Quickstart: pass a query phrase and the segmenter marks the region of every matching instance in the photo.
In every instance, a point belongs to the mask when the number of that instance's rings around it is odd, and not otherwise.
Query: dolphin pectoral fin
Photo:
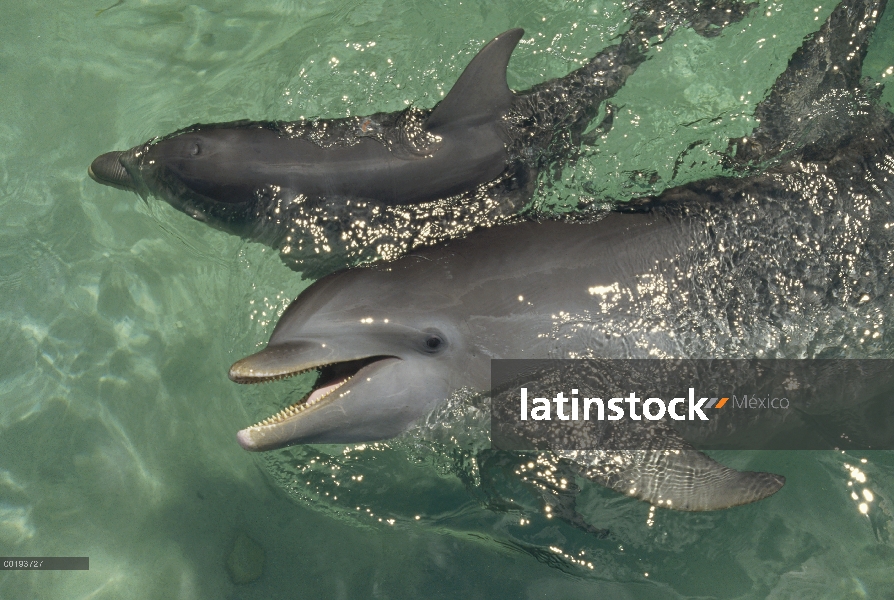
[[[785,483],[784,477],[766,472],[743,472],[728,468],[696,450],[654,450],[611,453],[611,459],[602,456],[596,465],[592,463],[581,470],[584,476],[621,493],[635,497],[657,506],[686,511],[703,511],[724,509],[761,500],[777,492]]]
[[[512,29],[498,36],[481,50],[469,64],[445,98],[437,105],[425,123],[426,130],[434,133],[437,129],[453,123],[462,122],[479,122],[496,119],[510,109],[513,95],[507,84],[506,73],[510,57],[524,33],[524,29]]]

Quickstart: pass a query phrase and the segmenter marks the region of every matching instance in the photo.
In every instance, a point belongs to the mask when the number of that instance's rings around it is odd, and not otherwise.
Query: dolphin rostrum
[[[488,391],[490,358],[619,358],[890,357],[891,341],[884,328],[894,316],[891,250],[894,246],[894,130],[891,113],[870,100],[860,86],[861,63],[870,36],[884,7],[884,1],[857,1],[839,6],[816,35],[806,40],[759,109],[765,118],[748,144],[737,146],[736,161],[751,166],[762,158],[761,147],[778,160],[760,173],[740,178],[717,178],[671,189],[647,202],[640,212],[612,213],[596,223],[526,222],[493,227],[390,261],[337,272],[313,283],[284,311],[265,349],[232,365],[229,378],[240,383],[263,382],[316,369],[319,376],[309,396],[237,434],[240,445],[249,450],[266,450],[298,443],[347,443],[396,437],[458,389]],[[581,452],[569,457],[592,479],[651,502],[663,501],[680,510],[709,510],[754,501],[778,491],[784,479],[765,473],[739,473],[693,451],[677,453],[639,453],[619,458]],[[862,109],[837,115],[821,108],[848,97]],[[819,55],[830,56],[818,74],[800,69]],[[806,135],[797,106],[812,107]]]
[[[524,31],[515,28],[496,37],[475,56],[445,98],[429,111],[412,107],[400,112],[330,120],[305,120],[294,122],[238,122],[192,126],[127,150],[103,154],[95,159],[87,172],[100,183],[159,197],[185,213],[218,228],[275,247],[290,267],[319,275],[356,262],[378,257],[393,258],[416,245],[434,243],[510,217],[519,211],[532,195],[538,171],[573,153],[603,100],[612,96],[648,56],[648,50],[681,23],[688,23],[703,35],[715,35],[723,25],[741,20],[752,4],[723,3],[724,10],[706,10],[697,2],[664,3],[650,0],[636,4],[632,26],[618,44],[605,49],[585,65],[566,76],[514,94],[506,81],[507,64]]]

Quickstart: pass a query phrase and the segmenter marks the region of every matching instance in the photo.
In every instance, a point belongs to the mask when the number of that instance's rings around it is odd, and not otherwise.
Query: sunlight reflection
[[[850,494],[851,499],[856,503],[858,512],[863,515],[870,515],[871,506],[875,499],[875,495],[868,486],[868,479],[864,470],[854,465],[845,463],[843,466],[848,473],[850,478],[846,485],[851,489]],[[864,465],[868,462],[866,458],[861,458],[860,463]]]

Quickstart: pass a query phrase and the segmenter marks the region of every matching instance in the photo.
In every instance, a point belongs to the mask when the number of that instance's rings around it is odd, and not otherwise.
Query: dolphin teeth
[[[297,402],[283,409],[279,412],[249,427],[254,428],[266,426],[279,423],[283,421],[287,418],[299,413],[306,409],[319,403],[331,395],[340,388],[353,377],[349,376],[334,384],[331,384],[331,388],[324,393],[315,398],[311,398],[317,390],[313,390]]]
[[[341,388],[366,366],[384,359],[392,359],[396,357],[381,355],[376,355],[363,358],[318,365],[308,368],[288,373],[278,373],[274,375],[259,374],[249,368],[249,375],[245,376],[241,373],[234,377],[232,369],[230,378],[237,383],[260,383],[288,378],[313,370],[319,371],[319,376],[312,390],[298,401],[284,408],[277,413],[262,420],[247,429],[277,425],[286,420],[295,416],[311,407],[319,404],[330,397],[335,392]]]
[[[256,375],[252,372],[250,376],[240,376],[232,379],[237,383],[244,384],[257,384],[283,380],[316,370],[331,366],[336,363],[327,363],[291,372],[281,373],[270,375]]]

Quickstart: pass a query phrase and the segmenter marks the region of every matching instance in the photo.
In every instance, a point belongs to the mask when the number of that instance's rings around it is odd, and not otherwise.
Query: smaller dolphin
[[[181,209],[190,206],[198,219],[215,207],[238,207],[257,200],[256,193],[268,187],[278,189],[290,196],[324,196],[388,201],[398,205],[449,196],[496,178],[504,170],[509,159],[506,147],[507,133],[503,118],[511,107],[513,96],[506,82],[506,71],[510,56],[524,33],[522,29],[512,29],[495,38],[477,54],[448,94],[428,116],[407,112],[328,122],[320,128],[319,136],[327,136],[327,129],[342,129],[343,139],[313,141],[300,124],[241,122],[191,127],[128,151],[103,154],[90,165],[89,174],[98,182],[136,191],[140,181],[170,200],[178,201]]]
[[[379,256],[393,257],[420,243],[429,244],[507,219],[519,211],[532,196],[539,171],[573,155],[602,101],[614,95],[649,54],[651,39],[660,39],[686,21],[703,35],[715,35],[727,23],[741,20],[753,4],[723,4],[724,10],[713,10],[688,0],[672,4],[648,0],[634,4],[630,28],[617,44],[604,49],[588,63],[569,74],[517,93],[510,90],[505,76],[510,57],[523,35],[523,29],[509,29],[479,50],[444,99],[431,109],[409,108],[403,111],[340,119],[287,122],[242,121],[191,126],[124,151],[109,152],[96,158],[88,169],[89,176],[101,184],[162,198],[179,210],[214,227],[275,247],[289,266],[306,273],[321,261],[334,260],[338,267]],[[320,265],[315,273],[331,272],[331,265]],[[443,215],[438,223],[433,213]]]

